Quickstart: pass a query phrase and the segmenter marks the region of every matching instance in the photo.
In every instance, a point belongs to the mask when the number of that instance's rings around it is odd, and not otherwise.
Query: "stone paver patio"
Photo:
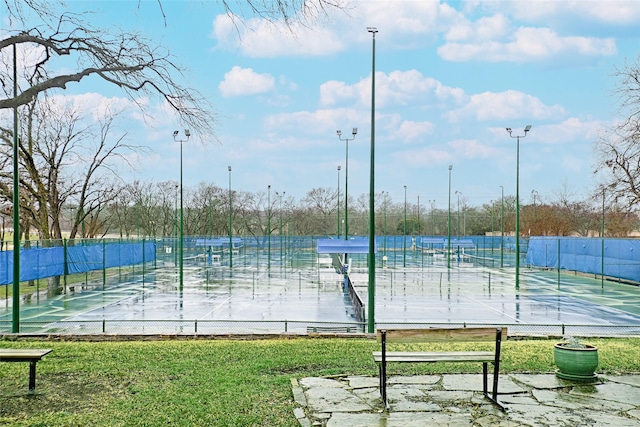
[[[388,391],[390,411],[385,413],[380,399],[378,378],[361,376],[336,376],[332,377],[292,379],[292,388],[296,406],[294,412],[301,426],[352,427],[477,426],[485,427],[538,426],[544,427],[569,426],[640,426],[640,376],[629,375],[625,376],[601,375],[595,383],[583,384],[562,380],[553,375],[504,374],[500,378],[498,400],[506,407],[505,413],[482,396],[482,376],[475,374],[443,374],[445,375],[401,376],[390,377]]]

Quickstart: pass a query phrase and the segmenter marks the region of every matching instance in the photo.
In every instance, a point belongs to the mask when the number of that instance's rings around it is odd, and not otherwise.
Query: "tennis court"
[[[365,324],[344,286],[343,276],[333,269],[330,256],[316,255],[307,262],[292,263],[275,256],[266,265],[263,259],[237,257],[234,268],[201,260],[185,263],[183,286],[180,290],[176,265],[171,262],[155,262],[145,273],[129,274],[101,284],[84,284],[53,298],[34,298],[21,304],[20,332],[45,333],[258,333],[304,332],[312,330],[363,331]],[[640,333],[640,289],[635,286],[548,270],[520,269],[519,289],[515,289],[515,271],[510,265],[504,268],[482,266],[467,256],[447,262],[441,254],[413,251],[389,253],[394,259],[390,267],[381,260],[376,271],[375,322],[377,326],[405,324],[457,324],[508,325],[511,331],[524,333],[602,335]],[[356,257],[351,266],[350,279],[362,302],[366,305],[368,276],[365,259]],[[8,301],[0,309],[0,330],[11,331],[11,308]]]

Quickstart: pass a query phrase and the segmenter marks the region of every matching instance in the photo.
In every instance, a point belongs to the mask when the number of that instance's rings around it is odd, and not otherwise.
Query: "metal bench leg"
[[[381,395],[384,407],[384,409],[388,411],[389,407],[387,399],[386,374],[386,330],[381,330],[381,340],[382,360],[380,366]]]
[[[35,394],[36,378],[36,362],[37,361],[33,360],[30,362],[29,377],[29,393],[33,394],[34,392]]]
[[[483,362],[483,393],[486,398],[488,395],[488,364],[487,362]]]

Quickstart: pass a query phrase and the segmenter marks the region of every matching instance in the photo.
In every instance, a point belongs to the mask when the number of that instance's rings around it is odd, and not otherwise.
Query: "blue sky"
[[[518,135],[527,124],[533,128],[520,143],[520,192],[522,203],[530,203],[533,189],[547,202],[566,191],[578,199],[587,196],[596,184],[593,172],[595,161],[594,142],[618,117],[613,75],[615,68],[636,60],[639,35],[640,2],[608,0],[562,1],[350,1],[344,11],[334,10],[305,27],[294,24],[293,36],[281,23],[252,18],[235,27],[217,2],[162,1],[166,24],[155,0],[143,1],[72,1],[67,4],[75,11],[91,8],[93,25],[135,30],[168,48],[177,62],[189,69],[184,79],[211,101],[218,119],[215,135],[194,135],[183,149],[184,184],[192,187],[205,180],[226,188],[229,177],[227,167],[231,164],[233,189],[252,192],[266,191],[267,186],[299,199],[315,187],[337,188],[337,166],[341,164],[340,185],[344,192],[345,144],[337,139],[337,128],[350,137],[352,127],[359,128],[355,140],[349,143],[349,194],[355,197],[368,192],[371,115],[371,72],[372,38],[366,27],[376,26],[376,192],[387,190],[396,203],[404,199],[404,184],[410,201],[436,200],[436,207],[446,208],[448,193],[448,166],[453,164],[451,192],[460,191],[466,204],[477,206],[500,198],[502,184],[505,195],[515,195],[516,142],[504,129],[511,126]],[[132,108],[119,125],[129,139],[152,149],[135,157],[136,171],[121,170],[122,178],[159,181],[179,179],[179,148],[171,134],[181,126],[157,99],[147,101],[153,119],[142,120],[138,111]],[[118,90],[94,78],[70,86],[64,95],[79,98],[89,108],[102,103],[130,104]]]

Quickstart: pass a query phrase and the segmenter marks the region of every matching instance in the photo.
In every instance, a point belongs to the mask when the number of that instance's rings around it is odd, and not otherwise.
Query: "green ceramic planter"
[[[586,344],[584,348],[574,348],[568,347],[568,343],[557,343],[554,347],[554,361],[559,370],[556,373],[557,377],[567,380],[588,382],[596,379],[597,375],[595,371],[598,365],[598,356],[597,347]]]

